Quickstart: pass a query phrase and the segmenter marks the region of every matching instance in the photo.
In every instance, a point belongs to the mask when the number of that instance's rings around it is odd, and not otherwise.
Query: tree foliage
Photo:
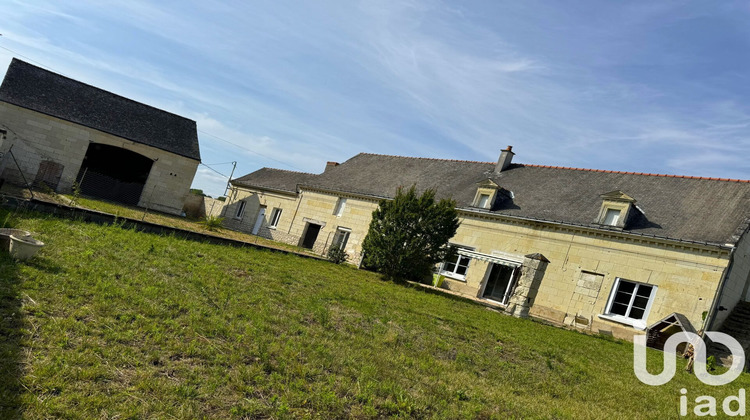
[[[368,233],[363,243],[366,265],[382,273],[388,278],[399,278],[419,281],[430,275],[434,266],[448,256],[450,251],[448,244],[449,239],[454,236],[459,225],[455,201],[445,199],[435,202],[435,191],[430,189],[418,196],[415,186],[407,190],[399,188],[393,200],[382,200],[373,214]]]

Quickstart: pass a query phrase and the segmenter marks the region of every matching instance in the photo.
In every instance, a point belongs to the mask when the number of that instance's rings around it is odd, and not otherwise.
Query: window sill
[[[234,220],[238,220],[238,221],[242,220],[242,217],[235,217],[237,216],[233,217]]]
[[[268,229],[272,230],[276,230],[277,228],[277,226],[267,226]]]
[[[439,274],[443,276],[447,279],[464,282],[465,284],[466,280],[465,275],[461,276],[453,273],[445,272],[440,272]]]
[[[647,325],[645,320],[637,320],[618,315],[604,314],[599,314],[598,318],[606,320],[617,323],[623,324],[642,331],[646,329]]]

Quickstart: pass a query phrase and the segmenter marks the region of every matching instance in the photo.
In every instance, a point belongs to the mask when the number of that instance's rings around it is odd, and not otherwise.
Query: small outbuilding
[[[60,192],[69,192],[77,182],[83,194],[121,203],[149,208],[173,214],[181,213],[200,160],[196,122],[191,120],[115,94],[46,70],[13,58],[0,88],[0,180],[22,186],[26,183]]]

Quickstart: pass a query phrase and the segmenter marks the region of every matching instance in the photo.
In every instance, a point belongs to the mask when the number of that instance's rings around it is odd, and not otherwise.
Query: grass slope
[[[672,383],[656,388],[640,384],[632,372],[632,344],[602,339],[502,315],[471,303],[380,280],[376,275],[345,266],[265,251],[217,246],[31,214],[12,215],[9,224],[33,231],[47,245],[36,259],[26,263],[15,263],[2,253],[0,263],[0,417],[49,418],[361,418],[376,417],[441,418],[677,418],[679,388],[688,388],[691,398],[704,393],[721,398],[749,385],[747,374],[730,386],[711,389],[680,370]],[[653,352],[650,362],[661,365],[661,354]],[[0,221],[8,215],[0,209]]]
[[[295,252],[313,254],[310,250],[297,246],[275,241],[247,233],[230,230],[222,227],[209,231],[206,226],[204,220],[196,220],[167,214],[152,210],[86,197],[75,197],[71,195],[58,195],[44,194],[41,198],[54,202],[59,202],[68,206],[73,199],[76,206],[88,209],[95,210],[119,216],[158,224],[162,225],[202,233],[206,233],[217,236],[261,245],[272,248],[289,250]],[[59,197],[65,197],[68,201],[63,201]]]

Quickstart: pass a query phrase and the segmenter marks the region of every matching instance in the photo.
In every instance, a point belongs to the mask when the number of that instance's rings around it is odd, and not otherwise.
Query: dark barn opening
[[[91,143],[88,149],[77,178],[82,194],[135,206],[139,203],[142,192],[154,161],[140,154],[119,147],[95,143]]]

